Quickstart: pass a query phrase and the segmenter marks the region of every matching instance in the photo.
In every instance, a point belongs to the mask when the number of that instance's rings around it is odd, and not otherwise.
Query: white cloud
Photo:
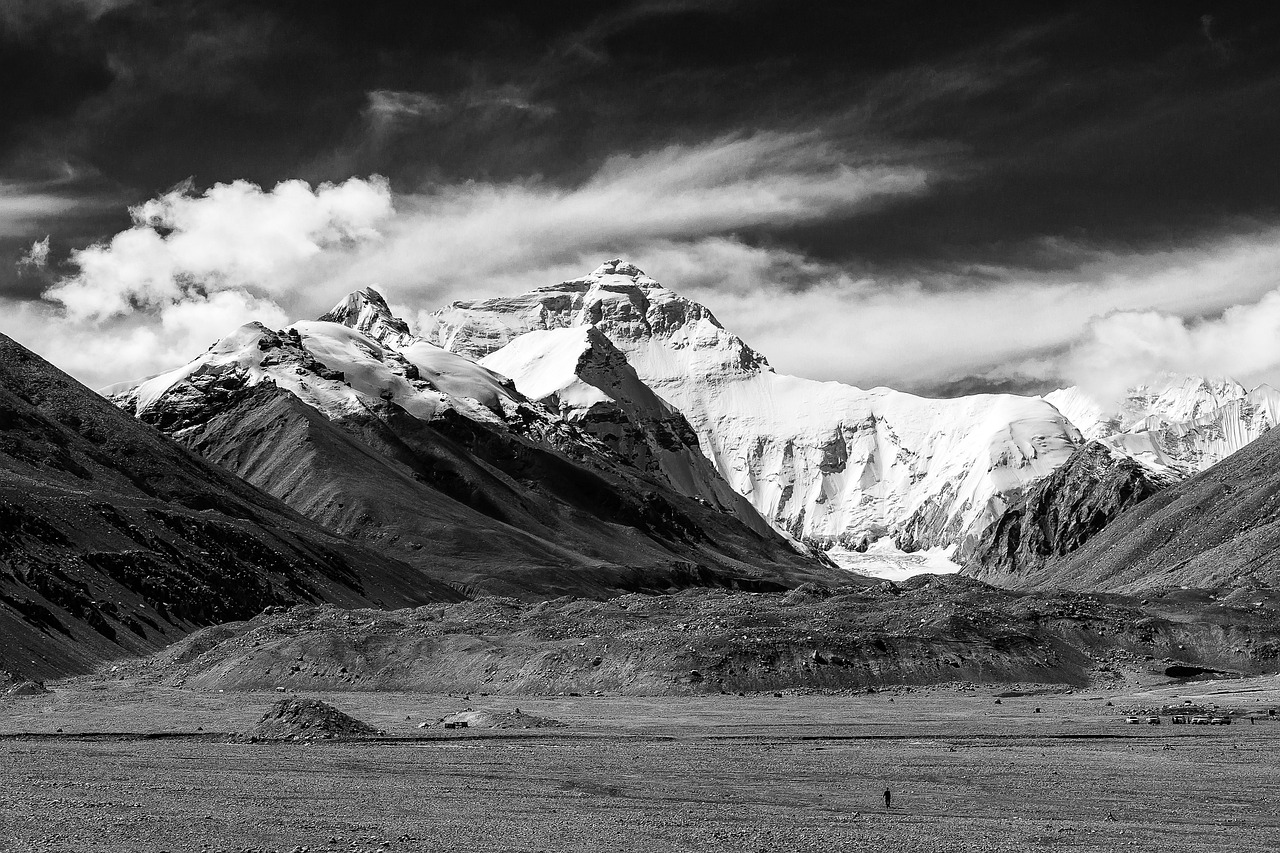
[[[272,301],[236,291],[224,291],[163,306],[151,312],[109,318],[104,320],[75,320],[52,304],[0,300],[0,330],[92,388],[152,374],[185,363],[218,338],[254,319],[274,328],[284,328],[290,316]]]
[[[938,386],[972,375],[1053,379],[1065,376],[1100,393],[1104,385],[1132,385],[1165,371],[1235,375],[1243,381],[1280,381],[1280,335],[1271,331],[1280,313],[1280,295],[1264,295],[1280,285],[1280,231],[1266,231],[1178,251],[1129,254],[1076,251],[1091,258],[1070,274],[991,269],[957,271],[914,277],[859,274],[785,250],[752,248],[731,240],[655,244],[637,261],[654,276],[712,308],[721,321],[766,355],[778,371],[857,384],[912,388]],[[1221,321],[1198,323],[1180,317],[1224,312]]]
[[[72,319],[99,319],[178,303],[223,290],[287,293],[305,287],[305,277],[322,255],[344,255],[379,237],[378,226],[393,214],[390,190],[383,179],[351,180],[338,185],[324,184],[314,189],[301,181],[284,181],[268,192],[246,181],[216,185],[199,197],[179,189],[130,210],[136,224],[104,243],[71,253],[71,260],[80,271],[51,289],[46,296],[63,304]]]
[[[1086,338],[1074,347],[1067,362],[1071,377],[1105,400],[1118,398],[1126,388],[1168,372],[1174,373],[1232,377],[1248,385],[1280,381],[1280,290],[1270,292],[1255,303],[1232,306],[1215,319],[1196,321],[1157,311],[1118,312],[1091,322]]]

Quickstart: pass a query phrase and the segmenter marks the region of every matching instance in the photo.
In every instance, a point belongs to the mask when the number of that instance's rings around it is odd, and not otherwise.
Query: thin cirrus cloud
[[[39,186],[0,182],[0,237],[12,237],[23,236],[29,233],[34,224],[73,211],[84,204],[81,200],[50,192]]]

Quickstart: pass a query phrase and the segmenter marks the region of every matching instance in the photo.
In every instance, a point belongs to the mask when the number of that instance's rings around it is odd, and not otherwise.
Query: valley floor
[[[64,682],[50,695],[0,700],[0,850],[203,851],[383,850],[396,851],[781,851],[1266,850],[1280,837],[1280,723],[1264,716],[1280,702],[1280,677],[1185,683],[1135,683],[1113,690],[1047,691],[1009,697],[1007,687],[893,689],[858,695],[805,694],[677,697],[469,697],[390,693],[314,694],[387,732],[383,740],[276,744],[231,742],[220,733],[245,731],[279,695],[203,693],[89,679]],[[1265,715],[1223,727],[1125,725],[1126,709],[1179,703],[1188,699]],[[464,708],[528,713],[563,720],[566,729],[443,731],[438,718]],[[883,788],[893,790],[893,808],[883,808]]]

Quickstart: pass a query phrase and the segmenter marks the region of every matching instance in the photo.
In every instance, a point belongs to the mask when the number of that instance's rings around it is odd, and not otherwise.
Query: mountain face
[[[1057,468],[1083,440],[1079,432],[1046,400],[1005,395],[985,395],[936,401],[880,388],[870,390],[776,374],[765,358],[723,327],[707,309],[668,290],[632,265],[615,259],[586,277],[509,298],[457,303],[436,313],[421,335],[438,346],[517,373],[528,352],[548,348],[548,333],[594,328],[620,351],[645,385],[688,419],[714,469],[767,519],[799,540],[818,545],[841,544],[856,547],[889,536],[903,549],[957,545],[970,549],[979,533],[1004,510],[1004,497]]]
[[[252,616],[267,606],[305,602],[328,602],[346,606],[405,606],[461,599],[460,595],[431,576],[326,531],[268,495],[203,460],[117,409],[5,336],[0,336],[0,668],[39,678],[87,670],[101,660],[151,651],[201,626]]]
[[[480,366],[512,381],[521,395],[546,407],[591,436],[628,463],[669,483],[677,492],[733,514],[758,533],[767,534],[772,530],[751,504],[729,486],[702,453],[695,433],[682,414],[656,396],[638,377],[624,355],[600,331],[588,326],[528,336],[518,347],[479,361]],[[387,347],[420,362],[424,353],[434,352],[437,358],[463,359],[409,333],[408,323],[392,316],[382,296],[370,288],[352,294],[322,318],[354,328]]]
[[[1250,390],[1233,380],[1196,377],[1168,376],[1163,381],[1134,388],[1116,405],[1103,405],[1076,386],[1059,390],[1045,396],[1086,435],[1157,468],[1168,468],[1189,473],[1205,469],[1232,454],[1268,431],[1280,420],[1280,392],[1265,384]]]
[[[981,538],[963,573],[998,586],[1012,587],[1025,586],[1027,579],[1044,574],[1047,565],[1076,551],[1127,510],[1177,483],[1181,477],[1171,472],[1159,472],[1101,442],[1091,440],[1074,452],[1068,461],[1046,477],[1028,486]]]
[[[626,590],[654,591],[693,585],[780,588],[811,580],[831,581],[838,570],[802,554],[764,525],[754,531],[730,513],[675,491],[667,481],[627,462],[594,435],[524,397],[510,380],[466,358],[413,337],[374,291],[355,293],[318,322],[301,322],[283,333],[249,323],[185,366],[139,383],[106,390],[119,406],[275,495],[314,520],[459,584],[530,598],[564,594],[603,595]]]
[[[1006,570],[999,567],[984,576],[1004,585],[1026,588],[1057,588],[1134,593],[1182,588],[1201,590],[1234,590],[1246,600],[1251,590],[1275,587],[1280,580],[1280,432],[1272,430],[1201,473],[1173,485],[1123,511],[1079,549]]]
[[[697,435],[683,414],[657,396],[638,376],[621,351],[594,325],[532,332],[481,360],[480,364],[512,379],[521,392],[547,406],[594,437],[635,466],[671,483],[677,491],[733,513],[758,532],[766,532],[768,524],[744,497],[733,491],[702,453]]]

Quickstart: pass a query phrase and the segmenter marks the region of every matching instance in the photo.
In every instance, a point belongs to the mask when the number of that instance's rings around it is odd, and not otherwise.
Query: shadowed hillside
[[[200,626],[246,618],[275,603],[326,602],[349,606],[402,606],[462,597],[428,573],[359,546],[314,524],[272,497],[203,460],[126,414],[11,340],[0,335],[0,667],[38,678],[86,670],[104,659],[147,653]]]

